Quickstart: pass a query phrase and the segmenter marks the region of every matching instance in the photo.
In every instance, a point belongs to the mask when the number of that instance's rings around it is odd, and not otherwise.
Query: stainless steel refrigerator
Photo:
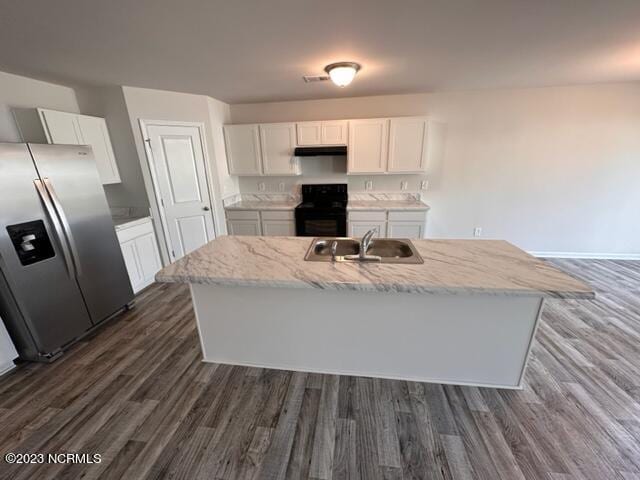
[[[65,348],[100,323],[128,306],[134,298],[104,193],[90,147],[80,145],[0,144],[0,313],[21,357],[28,360],[49,361],[57,357]]]

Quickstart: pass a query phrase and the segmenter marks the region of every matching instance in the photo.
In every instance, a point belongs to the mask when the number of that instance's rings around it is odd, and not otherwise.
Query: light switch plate
[[[365,190],[372,190],[373,188],[373,182],[370,180],[369,180],[365,182]]]
[[[266,190],[266,186],[264,182],[259,182],[258,185],[258,190],[263,192],[264,191]]]
[[[401,187],[400,185],[401,190],[407,190],[408,186],[408,182],[406,181],[401,181]]]
[[[428,180],[422,180],[421,183],[421,190],[427,190],[428,188]]]
[[[474,230],[474,237],[480,237],[482,234],[482,228],[480,227],[475,227]]]

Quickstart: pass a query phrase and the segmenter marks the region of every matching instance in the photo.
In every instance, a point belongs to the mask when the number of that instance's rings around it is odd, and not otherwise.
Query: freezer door
[[[37,351],[43,354],[52,353],[92,327],[87,310],[74,276],[63,234],[47,198],[39,195],[37,183],[38,176],[26,144],[0,144],[0,269],[4,278],[2,291],[3,305],[15,305],[11,312],[2,315],[11,333],[21,337],[15,341],[20,346],[32,345],[31,351]]]
[[[92,320],[96,324],[118,311],[133,299],[133,294],[101,182],[98,175],[91,148],[86,146],[29,144],[38,172],[56,208],[68,240],[76,276]]]

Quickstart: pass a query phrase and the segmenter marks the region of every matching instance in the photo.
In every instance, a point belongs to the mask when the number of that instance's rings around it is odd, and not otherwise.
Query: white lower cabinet
[[[262,231],[262,235],[269,236],[296,236],[294,211],[286,210],[288,211],[260,211]]]
[[[226,212],[227,218],[228,235],[243,235],[256,236],[260,235],[271,236],[295,236],[295,219],[293,210],[273,211],[268,211],[229,210]]]
[[[348,212],[348,235],[352,237],[361,237],[371,229],[377,230],[376,237],[385,238],[400,238],[419,239],[424,238],[426,225],[426,211],[388,211],[384,210],[366,211],[357,210]],[[294,210],[261,210],[227,210],[228,235],[260,236],[296,236]]]
[[[229,236],[230,235],[257,236],[262,234],[260,223],[258,220],[254,221],[250,220],[228,220],[227,224]]]
[[[368,231],[372,229],[377,229],[376,237],[386,237],[387,211],[351,211],[348,215],[348,234],[352,237],[361,237]]]
[[[386,229],[386,221],[382,222],[352,221],[354,222],[349,222],[349,236],[354,237],[361,237],[365,234],[372,229],[376,229],[377,232],[375,236],[378,237],[386,237],[387,234]]]
[[[424,237],[426,222],[426,211],[353,211],[349,213],[348,228],[349,236],[356,237],[362,237],[365,233],[371,229],[375,229],[379,232],[375,236],[383,238],[399,238],[420,239]]]
[[[162,267],[151,218],[147,218],[141,221],[134,221],[128,224],[120,225],[117,229],[117,234],[134,294],[153,283],[155,275]]]
[[[397,238],[420,239],[424,237],[424,222],[388,222],[387,235],[390,238]]]
[[[260,221],[260,216],[258,211],[230,210],[226,212],[227,220],[227,228],[229,236],[230,235],[257,236],[262,235],[262,231]]]

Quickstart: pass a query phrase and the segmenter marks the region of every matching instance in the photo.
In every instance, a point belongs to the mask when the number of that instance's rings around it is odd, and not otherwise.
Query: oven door
[[[346,237],[346,213],[328,213],[306,212],[296,211],[296,236],[326,237]]]

